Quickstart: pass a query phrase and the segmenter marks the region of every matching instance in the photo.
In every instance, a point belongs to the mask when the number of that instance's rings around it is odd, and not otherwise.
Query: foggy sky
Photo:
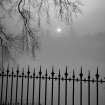
[[[64,64],[74,65],[78,64],[79,65],[85,64],[90,65],[103,65],[104,67],[105,61],[105,5],[104,7],[105,1],[103,0],[82,0],[83,4],[82,8],[81,6],[82,12],[82,13],[78,15],[79,16],[73,18],[73,22],[69,25],[59,22],[58,21],[53,19],[51,20],[51,24],[45,24],[43,19],[40,33],[40,37],[41,47],[39,53],[38,51],[36,55],[36,59],[33,63],[32,61],[31,64],[48,64],[46,65],[53,64],[57,65],[55,64],[66,65]],[[18,36],[21,31],[22,27],[23,24],[19,17],[16,10],[14,10],[13,13],[12,18],[7,17],[0,22],[5,25],[5,27],[10,31],[8,32],[14,33]],[[19,62],[23,64],[28,63],[26,64],[30,63],[29,58],[25,57],[21,58]],[[60,27],[62,30],[62,32],[57,34],[56,29]],[[2,16],[2,14],[6,14],[0,9],[1,14],[0,16]],[[7,8],[6,6],[7,10],[9,7]]]
[[[63,25],[56,22],[51,26],[48,29],[48,33],[43,34],[43,31],[42,34],[42,49],[37,58],[39,63],[41,62],[43,64],[58,64],[62,65],[69,64],[69,65],[73,64],[94,65],[95,68],[97,64],[98,65],[102,67],[100,68],[104,67],[105,61],[105,5],[104,7],[105,1],[101,0],[85,0],[86,1],[83,1],[84,5],[82,8],[82,14],[78,16],[78,17],[74,19],[72,25],[68,26],[63,24]],[[57,33],[56,30],[57,27],[61,27],[62,29],[62,33]],[[104,71],[103,68],[102,71]],[[59,35],[60,34],[62,35]]]

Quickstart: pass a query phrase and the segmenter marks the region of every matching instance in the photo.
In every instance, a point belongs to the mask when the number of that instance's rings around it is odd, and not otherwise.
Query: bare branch
[[[30,53],[34,59],[35,57],[35,52],[39,49],[40,49],[38,32],[37,28],[40,28],[41,24],[41,21],[45,18],[47,23],[50,23],[50,18],[52,18],[52,14],[57,17],[55,17],[55,18],[66,23],[71,23],[73,19],[77,14],[82,12],[80,6],[81,8],[82,2],[81,4],[80,0],[13,0],[0,0],[0,8],[2,8],[3,9],[5,13],[0,18],[0,22],[1,22],[3,18],[8,15],[10,17],[12,17],[14,9],[18,14],[20,20],[21,18],[22,24],[23,22],[22,30],[21,34],[18,36],[14,36],[14,32],[13,34],[10,34],[4,26],[0,23],[0,40],[1,38],[3,41],[3,45],[2,43],[3,50],[5,49],[6,55],[7,56],[3,55],[9,59],[9,57],[13,59],[15,59],[14,58],[11,51],[14,50],[18,53],[20,54],[24,54],[26,51],[29,55]],[[31,26],[31,20],[35,20],[35,22],[37,25],[34,30]],[[6,5],[7,1],[10,7],[6,6],[7,4]]]

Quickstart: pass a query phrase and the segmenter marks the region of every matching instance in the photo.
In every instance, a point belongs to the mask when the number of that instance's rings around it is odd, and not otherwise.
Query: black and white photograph
[[[0,0],[0,105],[105,105],[105,0]]]

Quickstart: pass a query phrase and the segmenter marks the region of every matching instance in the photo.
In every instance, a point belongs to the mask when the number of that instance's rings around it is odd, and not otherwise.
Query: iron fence
[[[34,70],[31,74],[29,66],[26,74],[24,71],[24,68],[22,72],[21,73],[18,66],[16,72],[14,72],[14,69],[10,70],[8,66],[6,72],[4,69],[0,74],[0,79],[1,83],[0,87],[1,91],[0,98],[0,105],[23,105],[23,101],[24,93],[23,95],[24,87],[24,80],[27,80],[26,99],[26,105],[29,105],[29,90],[30,86],[29,83],[31,79],[32,81],[32,90],[31,104],[34,105],[35,105],[35,89],[36,81],[38,81],[38,105],[41,105],[41,92],[42,80],[45,81],[44,93],[44,105],[47,105],[47,97],[48,81],[52,82],[51,83],[51,105],[54,105],[54,86],[54,82],[57,81],[58,83],[57,82],[58,91],[57,96],[58,94],[57,103],[59,105],[61,105],[61,82],[64,82],[64,93],[65,105],[70,105],[66,102],[68,102],[68,86],[71,81],[72,83],[72,105],[75,105],[75,88],[75,83],[77,82],[81,85],[79,86],[80,90],[79,92],[80,94],[79,101],[80,101],[79,105],[82,105],[83,103],[83,95],[82,97],[83,91],[83,83],[85,83],[87,84],[87,88],[88,94],[87,93],[88,99],[88,105],[91,105],[90,98],[91,98],[90,93],[91,88],[90,90],[91,85],[89,84],[93,83],[96,84],[96,105],[99,105],[99,84],[101,84],[105,83],[105,78],[102,78],[100,77],[98,67],[97,68],[97,72],[94,79],[92,79],[89,71],[88,70],[88,74],[86,78],[84,78],[84,76],[82,68],[82,66],[80,72],[79,77],[76,77],[75,75],[75,71],[74,69],[71,77],[69,77],[68,69],[66,66],[65,71],[65,72],[63,76],[61,74],[60,68],[57,75],[55,75],[54,69],[52,66],[52,70],[51,74],[48,74],[48,72],[47,68],[45,74],[42,74],[42,68],[40,65],[40,69],[37,75],[34,68]],[[16,80],[15,98],[15,103],[13,103],[13,93],[14,77]],[[17,98],[18,96],[18,88],[21,88],[21,98],[20,103]],[[8,96],[8,91],[10,91],[10,94],[9,100],[7,100]],[[5,96],[3,99],[3,90],[5,90]],[[4,86],[4,78],[6,81],[6,86]],[[19,84],[19,79],[21,79],[21,84]],[[10,90],[8,88],[9,84],[10,86]],[[9,82],[10,80],[10,84]]]

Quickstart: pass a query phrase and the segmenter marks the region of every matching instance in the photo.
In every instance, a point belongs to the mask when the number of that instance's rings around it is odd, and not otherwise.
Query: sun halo
[[[61,28],[57,28],[57,32],[59,33],[63,30]]]

